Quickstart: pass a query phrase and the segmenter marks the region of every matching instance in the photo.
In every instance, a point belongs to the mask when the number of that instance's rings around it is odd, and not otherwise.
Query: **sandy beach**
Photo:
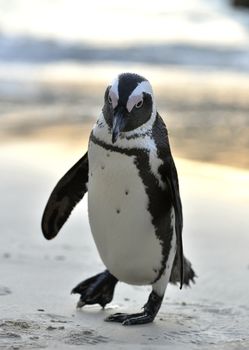
[[[87,217],[86,199],[80,203],[58,237],[54,241],[48,242],[42,236],[40,225],[41,215],[48,196],[53,186],[63,173],[79,158],[86,148],[87,138],[82,142],[70,143],[58,137],[55,142],[52,132],[43,137],[18,138],[14,141],[1,143],[0,151],[1,167],[0,182],[1,192],[0,285],[0,349],[33,349],[37,348],[66,349],[89,348],[93,345],[102,349],[118,348],[153,349],[159,348],[174,349],[247,349],[249,345],[248,325],[249,321],[249,301],[248,297],[249,279],[248,238],[249,170],[240,169],[177,158],[176,162],[180,176],[185,221],[184,236],[185,255],[191,260],[198,275],[195,285],[180,291],[177,287],[169,286],[161,309],[154,323],[146,326],[124,327],[118,324],[110,324],[103,321],[110,312],[138,310],[145,302],[149,291],[148,287],[132,287],[122,283],[117,288],[113,302],[103,311],[97,306],[76,310],[77,297],[70,295],[71,289],[80,281],[104,269],[92,240]]]

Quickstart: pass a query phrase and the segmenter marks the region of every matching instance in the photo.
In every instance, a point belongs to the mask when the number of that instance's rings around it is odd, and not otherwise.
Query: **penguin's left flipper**
[[[88,154],[86,153],[61,179],[57,184],[51,194],[49,198],[43,214],[42,221],[42,231],[46,239],[51,239],[55,237],[71,213],[76,204],[82,199],[84,195],[87,191],[88,173]]]

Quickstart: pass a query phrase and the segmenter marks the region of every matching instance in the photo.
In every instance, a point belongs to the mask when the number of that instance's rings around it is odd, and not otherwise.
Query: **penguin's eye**
[[[135,107],[138,109],[142,107],[143,103],[143,99],[140,100],[140,101],[136,103]]]
[[[108,95],[108,100],[109,104],[112,104],[112,100],[110,95]]]

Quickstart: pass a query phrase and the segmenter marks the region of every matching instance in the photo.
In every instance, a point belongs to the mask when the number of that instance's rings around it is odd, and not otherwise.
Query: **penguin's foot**
[[[132,314],[120,313],[116,313],[106,318],[105,321],[110,322],[118,322],[123,324],[121,325],[133,325],[144,324],[148,323],[153,322],[155,316],[144,311],[145,312]]]
[[[104,321],[111,322],[117,322],[121,323],[126,326],[131,325],[136,325],[149,323],[153,321],[159,310],[163,299],[163,297],[157,295],[156,292],[152,291],[147,302],[144,307],[144,311],[140,313],[130,314],[120,313],[116,313],[107,317]]]
[[[114,290],[118,280],[107,270],[90,278],[80,283],[72,290],[71,294],[76,294],[76,293],[81,295],[79,300],[76,307],[80,308],[85,305],[100,304],[104,308],[107,303],[110,303],[113,298]]]

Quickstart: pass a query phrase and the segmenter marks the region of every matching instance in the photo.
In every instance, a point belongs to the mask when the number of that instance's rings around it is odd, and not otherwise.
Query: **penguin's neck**
[[[115,146],[125,149],[131,149],[135,148],[151,150],[151,148],[155,148],[154,141],[152,137],[152,130],[156,117],[156,112],[153,112],[151,118],[144,124],[138,128],[128,132],[121,133],[116,142],[115,141]],[[109,145],[113,145],[112,140],[112,133],[110,128],[107,124],[102,112],[99,118],[94,126],[93,130],[93,134],[96,138],[105,143]]]
[[[125,133],[125,137],[119,137],[114,145],[112,142],[112,134],[110,129],[105,120],[103,115],[101,115],[94,127],[90,139],[95,139],[94,143],[99,143],[95,141],[97,140],[105,149],[112,149],[114,148],[116,152],[125,153],[120,150],[128,151],[131,150],[133,154],[141,154],[141,150],[147,153],[149,160],[149,164],[151,172],[155,175],[161,188],[164,189],[165,185],[162,180],[161,176],[158,170],[163,163],[163,162],[158,156],[158,152],[156,143],[153,137],[152,130],[156,117],[155,113],[155,117],[151,118],[150,123],[146,122],[147,126],[144,124],[143,128],[138,128],[129,133]]]

